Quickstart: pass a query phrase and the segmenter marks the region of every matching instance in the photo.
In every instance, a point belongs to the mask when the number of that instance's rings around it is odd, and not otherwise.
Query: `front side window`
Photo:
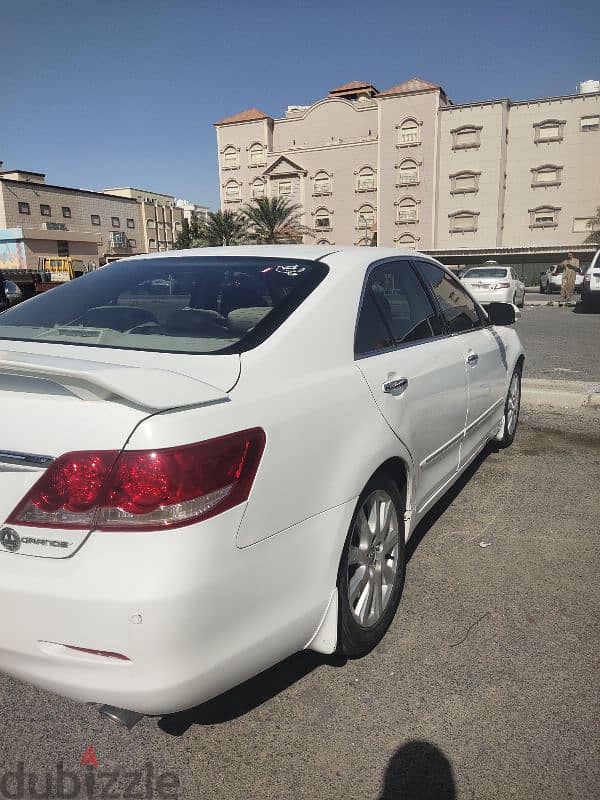
[[[40,214],[43,216],[51,216],[51,208],[49,205],[45,204],[40,204]]]
[[[397,261],[383,264],[373,269],[368,278],[365,288],[357,326],[355,349],[355,355],[363,355],[392,347],[427,339],[442,333],[442,326],[436,311],[409,263],[405,261]]]
[[[0,339],[35,341],[125,349],[202,354],[240,352],[255,346],[282,324],[325,277],[329,268],[323,263],[285,258],[246,257],[189,257],[147,259],[139,262],[118,261],[36,297],[34,303],[24,303],[0,315]]]
[[[453,334],[460,333],[479,328],[482,324],[475,302],[466,293],[457,280],[440,267],[430,262],[416,261],[416,266],[422,277],[431,288],[436,297],[448,331]]]

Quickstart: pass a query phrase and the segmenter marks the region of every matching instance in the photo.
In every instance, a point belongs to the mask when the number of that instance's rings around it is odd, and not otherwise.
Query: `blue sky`
[[[600,77],[597,6],[593,0],[505,2],[364,2],[309,0],[298,3],[269,1],[209,3],[187,0],[167,3],[150,0],[23,1],[4,5],[0,17],[3,44],[0,48],[0,158],[6,166],[46,172],[48,182],[98,189],[119,185],[133,185],[165,192],[218,207],[215,120],[252,106],[279,117],[288,104],[308,104],[326,95],[330,88],[350,80],[366,79],[382,90],[416,75],[443,85],[454,103],[502,97],[514,99],[573,93],[579,80]]]

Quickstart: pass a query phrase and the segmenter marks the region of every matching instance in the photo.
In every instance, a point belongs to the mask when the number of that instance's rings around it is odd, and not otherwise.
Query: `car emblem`
[[[21,539],[18,533],[14,529],[7,527],[0,529],[0,544],[7,550],[14,553],[20,549],[21,543]]]

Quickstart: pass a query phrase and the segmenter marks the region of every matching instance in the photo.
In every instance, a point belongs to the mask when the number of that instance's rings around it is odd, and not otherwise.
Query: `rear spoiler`
[[[0,373],[47,380],[59,385],[83,401],[97,401],[112,400],[134,405],[150,411],[160,411],[175,408],[217,403],[229,400],[229,396],[218,388],[189,376],[167,370],[119,365],[84,360],[10,351],[0,351]]]

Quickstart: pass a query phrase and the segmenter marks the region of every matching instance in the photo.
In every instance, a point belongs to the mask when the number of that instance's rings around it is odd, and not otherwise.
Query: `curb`
[[[522,401],[524,406],[535,408],[545,406],[563,409],[568,408],[574,409],[581,408],[600,408],[600,385],[595,385],[580,381],[554,381],[550,380],[524,379],[522,386]]]

